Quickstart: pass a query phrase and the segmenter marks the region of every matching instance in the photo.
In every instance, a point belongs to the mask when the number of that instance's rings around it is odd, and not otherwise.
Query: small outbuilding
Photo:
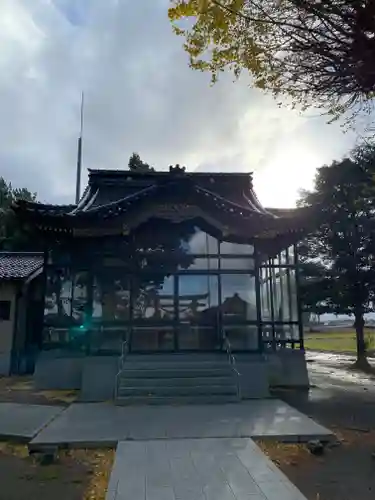
[[[12,373],[19,373],[32,372],[34,368],[34,354],[38,348],[38,339],[43,323],[43,254],[32,252],[0,252],[0,375],[8,375]]]

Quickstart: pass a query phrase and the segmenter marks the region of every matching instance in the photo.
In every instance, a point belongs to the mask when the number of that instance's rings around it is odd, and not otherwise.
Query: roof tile
[[[20,279],[24,279],[26,278],[35,271],[43,266],[43,256],[41,253],[15,252],[0,252],[0,280]]]

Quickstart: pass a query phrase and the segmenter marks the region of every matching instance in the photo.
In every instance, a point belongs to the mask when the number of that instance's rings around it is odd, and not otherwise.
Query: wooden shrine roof
[[[103,225],[115,227],[120,218],[122,226],[128,232],[149,219],[156,218],[168,219],[177,222],[188,219],[203,219],[224,235],[237,235],[247,239],[258,238],[272,239],[281,235],[306,231],[311,224],[310,209],[303,208],[283,210],[264,208],[254,193],[251,174],[235,173],[219,173],[185,172],[177,167],[169,172],[146,172],[95,170],[89,170],[89,183],[77,205],[59,205],[45,204],[20,200],[14,205],[14,209],[21,217],[30,221],[46,230],[70,231]],[[296,233],[292,239],[300,239]]]

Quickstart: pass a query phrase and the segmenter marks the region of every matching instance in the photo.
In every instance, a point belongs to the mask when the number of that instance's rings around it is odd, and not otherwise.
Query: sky
[[[182,48],[182,40],[173,34],[167,16],[168,0],[0,0],[0,175],[18,187],[26,187],[37,194],[40,201],[52,203],[74,203],[77,144],[81,91],[85,91],[85,118],[83,144],[83,186],[87,180],[86,168],[125,169],[131,152],[137,151],[143,160],[161,170],[172,164],[182,164],[190,171],[254,172],[254,185],[261,202],[268,207],[293,207],[300,190],[311,188],[315,169],[348,153],[355,141],[353,134],[344,134],[338,124],[329,125],[315,112],[304,116],[287,108],[279,108],[272,99],[251,88],[246,77],[235,83],[229,74],[224,74],[219,83],[212,88],[209,76],[189,69],[187,57]]]

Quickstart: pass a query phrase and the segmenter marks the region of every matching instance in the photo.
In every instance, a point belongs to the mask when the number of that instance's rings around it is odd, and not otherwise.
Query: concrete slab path
[[[222,438],[220,439],[198,439],[143,441],[133,442],[128,441],[119,443],[107,493],[106,500],[307,500],[301,493],[262,452],[250,438],[238,438],[230,439]]]
[[[26,441],[30,440],[50,422],[64,410],[64,407],[57,406],[35,405],[12,403],[0,403],[0,439],[16,439]]]
[[[121,440],[132,440],[208,438],[260,437],[292,442],[314,439],[328,440],[332,438],[332,433],[295,409],[279,400],[254,400],[237,404],[215,405],[163,406],[140,406],[118,407],[109,403],[73,404],[49,425],[42,430],[30,443],[30,447],[36,449],[51,445],[84,447],[115,446]]]

